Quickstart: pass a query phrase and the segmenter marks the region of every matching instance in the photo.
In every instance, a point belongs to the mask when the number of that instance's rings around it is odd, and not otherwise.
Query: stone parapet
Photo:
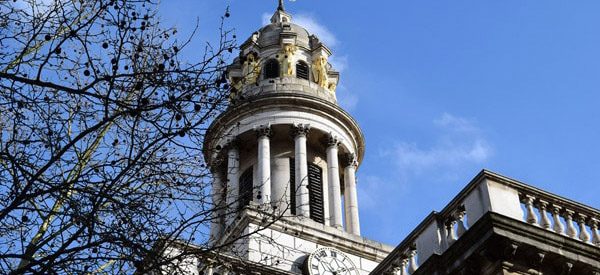
[[[592,251],[587,257],[594,260],[582,260],[584,255],[574,255],[573,264],[586,265],[594,264],[600,267],[600,261],[597,257],[600,253],[600,237],[598,229],[600,216],[600,211],[596,209],[550,193],[483,169],[441,212],[431,212],[371,274],[434,274],[420,271],[420,266],[435,258],[443,255],[467,234],[483,219],[491,214],[499,217],[504,221],[512,221],[510,227],[502,227],[503,231],[515,231],[506,235],[506,239],[521,243],[527,240],[536,239],[538,245],[546,240],[560,239],[554,246],[546,244],[543,251],[554,251],[559,254],[564,254],[565,243],[569,243],[574,251]],[[537,228],[538,239],[531,237],[530,227]],[[521,237],[518,232],[529,232]],[[455,268],[459,263],[448,264]],[[482,242],[486,237],[480,235]],[[536,246],[534,242],[529,246]]]

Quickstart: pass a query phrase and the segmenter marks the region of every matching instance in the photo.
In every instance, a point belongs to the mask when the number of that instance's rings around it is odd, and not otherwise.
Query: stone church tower
[[[270,23],[254,33],[241,45],[240,55],[228,68],[228,78],[232,87],[231,106],[212,123],[206,136],[204,153],[213,170],[213,200],[218,209],[211,230],[211,243],[224,244],[234,240],[230,253],[241,260],[260,265],[266,274],[367,274],[391,251],[391,247],[361,238],[355,173],[364,155],[364,137],[356,121],[337,104],[335,92],[340,76],[327,60],[332,53],[327,46],[301,26],[294,24],[292,16],[286,12],[281,1]]]

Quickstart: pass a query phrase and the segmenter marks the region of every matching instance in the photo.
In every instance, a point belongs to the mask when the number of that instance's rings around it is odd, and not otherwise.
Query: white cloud
[[[272,13],[268,13],[267,12],[263,13],[261,17],[262,19],[261,21],[263,26],[266,25],[270,24],[270,19],[273,14]]]
[[[353,111],[356,107],[358,103],[358,99],[359,99],[357,95],[348,91],[344,85],[343,84],[339,86],[338,86],[336,90],[336,95],[338,103],[341,107],[347,111]]]
[[[347,68],[348,64],[348,57],[344,55],[345,56],[340,56],[333,54],[335,55],[330,56],[328,61],[332,64],[333,69],[339,72],[342,72]]]
[[[306,14],[299,14],[292,17],[292,22],[301,26],[307,29],[309,33],[316,35],[324,44],[331,48],[335,48],[338,43],[336,36],[326,27],[318,22],[317,19],[310,15]]]
[[[450,171],[454,168],[459,168],[465,165],[475,164],[479,164],[489,159],[493,153],[493,148],[484,137],[481,130],[471,121],[467,119],[454,116],[445,112],[440,118],[434,120],[433,124],[442,132],[432,146],[424,148],[415,142],[398,142],[391,153],[385,153],[394,157],[398,166],[405,176],[408,174],[419,174],[432,171]]]

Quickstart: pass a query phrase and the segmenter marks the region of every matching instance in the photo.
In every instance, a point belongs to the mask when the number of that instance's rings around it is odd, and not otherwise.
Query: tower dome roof
[[[263,27],[257,31],[258,35],[258,40],[257,42],[260,47],[265,47],[275,45],[279,45],[281,41],[280,40],[281,34],[284,33],[288,35],[296,35],[296,45],[310,50],[310,33],[306,29],[299,25],[289,22],[291,23],[271,23]]]
[[[339,74],[328,61],[331,51],[318,38],[303,27],[292,22],[292,16],[285,11],[281,0],[269,23],[252,34],[240,47],[240,54],[228,68],[228,77],[232,87],[231,100],[238,102],[257,96],[269,94],[278,94],[312,96],[337,104],[335,92],[339,79]]]

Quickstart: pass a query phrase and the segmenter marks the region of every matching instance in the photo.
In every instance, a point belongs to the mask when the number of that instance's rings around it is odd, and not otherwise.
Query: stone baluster
[[[331,225],[336,228],[341,229],[343,228],[342,223],[342,212],[341,193],[341,189],[339,173],[339,168],[338,149],[339,141],[334,135],[330,135],[328,140],[327,149],[328,179],[330,202],[330,209]]]
[[[548,217],[547,209],[548,205],[548,202],[543,200],[539,200],[539,208],[541,217],[540,226],[543,228],[550,230],[551,226],[551,222],[549,218]]]
[[[266,206],[270,205],[271,193],[271,176],[270,145],[270,137],[272,134],[270,125],[262,125],[255,128],[258,138],[258,179],[259,189],[258,193],[255,198],[257,202]]]
[[[397,266],[395,266],[394,268],[393,266],[392,273],[394,275],[399,275],[404,274],[404,272],[401,267]]]
[[[400,263],[400,274],[403,275],[407,275],[406,270],[407,270],[408,260],[409,259],[403,258]]]
[[[527,211],[526,222],[530,224],[532,224],[538,226],[538,219],[534,211],[533,203],[535,199],[535,197],[530,195],[525,195],[525,203]]]
[[[560,211],[563,208],[557,205],[553,205],[552,209],[553,221],[553,231],[559,234],[564,235],[565,233],[565,229],[560,218]]]
[[[567,209],[565,209],[565,219],[567,226],[566,232],[567,236],[574,238],[576,237],[577,233],[576,227],[574,226],[573,221],[573,217],[574,211]]]
[[[595,218],[592,218],[590,222],[590,227],[592,231],[592,244],[597,245],[595,246],[600,246],[600,239],[599,224],[599,220]]]
[[[456,220],[455,220],[451,218],[448,220],[447,220],[445,226],[446,224],[447,240],[448,246],[449,246],[455,242],[458,238],[455,231],[454,226],[456,224]]]
[[[590,239],[591,238],[588,232],[587,231],[586,224],[587,216],[583,214],[579,213],[577,217],[577,222],[579,226],[579,232],[580,230],[579,239],[584,242],[588,242]]]
[[[459,210],[456,212],[457,230],[457,237],[461,237],[467,230],[466,225],[465,227],[464,219],[466,212],[464,208],[464,206],[461,206]]]
[[[408,255],[409,257],[408,270],[409,274],[413,274],[418,269],[417,258],[416,260],[417,255],[417,251],[415,247],[413,250],[412,248]]]
[[[307,136],[310,129],[310,126],[306,124],[295,124],[293,127],[293,132],[295,144],[295,170],[296,198],[296,214],[299,216],[310,217],[310,204],[308,184],[309,184],[308,178],[307,145],[306,147]]]
[[[206,275],[213,275],[214,273],[214,269],[212,264],[210,265],[206,268],[206,269],[204,273]]]

